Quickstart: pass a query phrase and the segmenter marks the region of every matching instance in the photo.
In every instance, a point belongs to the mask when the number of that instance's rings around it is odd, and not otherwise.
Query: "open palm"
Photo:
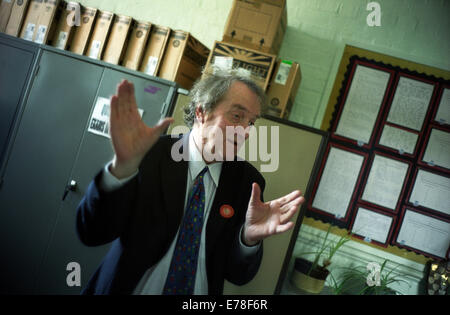
[[[292,228],[294,224],[291,220],[294,215],[298,211],[300,206],[304,201],[300,191],[296,190],[284,196],[274,200],[266,202],[262,202],[260,198],[261,191],[259,185],[253,182],[252,193],[249,203],[246,215],[246,219],[244,227],[244,240],[248,245],[252,245],[269,236],[285,232]]]
[[[115,155],[114,165],[117,175],[127,176],[127,172],[132,171],[137,168],[143,158],[157,140],[162,133],[174,119],[167,118],[158,123],[155,127],[149,127],[141,119],[136,102],[133,83],[123,80],[118,86],[116,95],[111,96],[110,133]]]

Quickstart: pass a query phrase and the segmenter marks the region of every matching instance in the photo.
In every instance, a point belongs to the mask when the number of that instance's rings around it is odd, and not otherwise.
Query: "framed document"
[[[405,161],[377,152],[376,151],[372,158],[368,174],[365,181],[362,194],[360,198],[360,202],[369,203],[381,209],[396,213],[399,209],[400,203],[405,187],[406,180],[408,179],[411,166],[410,167],[410,162]]]
[[[378,123],[382,110],[387,99],[387,90],[394,77],[392,70],[363,61],[359,60],[355,60],[348,78],[344,83],[343,92],[338,105],[339,109],[333,129],[332,136],[342,140],[351,142],[360,146],[369,147],[371,144],[375,133],[374,131]]]
[[[352,221],[350,229],[355,236],[362,239],[367,242],[376,244],[385,247],[389,244],[391,236],[393,232],[395,221],[395,216],[383,213],[378,210],[362,205],[357,205],[356,209],[357,209]]]
[[[440,174],[426,170],[422,168],[418,168],[415,173],[412,182],[413,184],[407,200],[408,203],[420,208],[422,208],[450,218],[450,176],[444,176],[442,173]]]
[[[385,124],[380,133],[375,146],[381,147],[392,152],[411,157],[415,157],[418,147],[418,142],[420,134],[407,129],[394,125],[389,124]]]
[[[394,86],[394,93],[387,117],[387,122],[420,132],[422,131],[432,100],[435,88],[437,83],[432,81],[417,77],[401,72]]]
[[[317,212],[344,222],[348,220],[352,203],[355,197],[357,188],[358,188],[367,158],[367,154],[363,153],[334,144],[329,144],[319,173],[317,182],[315,184],[310,201],[308,206],[309,210]]]
[[[419,160],[419,164],[426,165],[447,173],[450,173],[450,131],[444,129],[441,127],[434,126],[429,128],[426,136],[426,140],[424,148],[421,153]]]
[[[450,85],[444,85],[446,86],[442,86],[439,92],[436,111],[434,115],[433,121],[438,123],[441,125],[450,126]]]
[[[420,254],[430,257],[436,258],[440,260],[447,257],[449,252],[450,238],[450,220],[440,218],[409,207],[403,207],[399,225],[394,238],[394,244],[400,247],[406,248]]]

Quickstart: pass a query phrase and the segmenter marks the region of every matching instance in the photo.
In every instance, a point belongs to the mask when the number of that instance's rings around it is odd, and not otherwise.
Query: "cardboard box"
[[[55,19],[54,28],[51,33],[51,39],[49,40],[49,44],[55,47],[63,50],[67,48],[73,30],[76,22],[75,20],[76,16],[75,12],[80,5],[76,2],[62,2],[58,9]]]
[[[130,38],[127,44],[125,55],[121,65],[133,70],[138,70],[140,64],[143,56],[146,43],[149,36],[152,24],[148,22],[144,22],[134,21],[133,26]]]
[[[279,59],[272,77],[267,91],[268,103],[267,114],[270,115],[282,118],[288,118],[293,106],[299,87],[301,80],[301,72],[300,65],[295,62]]]
[[[201,76],[203,67],[205,66],[210,50],[190,34],[190,33],[182,31],[173,31],[169,39],[166,51],[164,55],[158,75],[158,77],[177,82],[182,88],[189,90],[197,79]]]
[[[239,45],[264,52],[278,54],[280,48],[285,34],[287,23],[287,17],[286,0],[234,0],[233,5],[228,17],[223,36],[223,41]]]
[[[140,71],[144,72],[149,75],[153,76],[157,76],[167,45],[171,30],[170,28],[161,26],[153,25],[150,33],[147,45],[145,49],[144,56],[142,62],[140,66]]]
[[[105,49],[103,57],[104,61],[114,64],[118,64],[124,54],[126,43],[131,26],[132,22],[132,17],[128,16],[120,15],[116,15],[111,30]]]
[[[85,53],[87,46],[93,27],[95,19],[97,12],[97,8],[85,7],[81,7],[80,25],[74,27],[73,32],[73,36],[70,42],[68,49],[73,52],[82,55]]]
[[[262,88],[266,90],[268,86],[272,72],[276,62],[276,55],[265,53],[229,43],[219,42],[216,41],[212,50],[208,58],[207,67],[208,69],[211,65],[228,70],[235,69],[247,75],[255,81]]]
[[[8,23],[6,28],[5,33],[16,37],[19,35],[29,4],[30,4],[30,0],[16,0],[14,3]]]
[[[5,32],[8,23],[12,10],[15,0],[2,0],[0,4],[0,32]]]
[[[95,24],[92,35],[89,41],[85,55],[89,56],[90,58],[97,59],[101,59],[104,48],[107,42],[109,33],[112,23],[114,19],[114,15],[112,12],[104,11],[99,11]]]
[[[60,1],[58,0],[33,0],[30,4],[22,29],[21,34],[21,38],[35,42],[41,44],[47,43],[53,21]]]

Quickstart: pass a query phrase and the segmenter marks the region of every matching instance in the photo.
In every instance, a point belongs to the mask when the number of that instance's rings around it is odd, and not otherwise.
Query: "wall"
[[[368,0],[287,0],[288,16],[288,25],[283,44],[279,54],[279,58],[295,60],[301,64],[302,80],[296,101],[289,119],[296,122],[317,128],[320,128],[344,48],[347,44],[442,69],[450,71],[450,18],[450,1],[442,0],[377,0],[381,7],[381,26],[368,27],[366,19],[370,12],[366,10]],[[190,32],[207,46],[211,48],[215,40],[221,40],[228,13],[232,4],[232,0],[138,0],[131,1],[111,0],[79,0],[84,5],[91,6],[177,29],[182,29]],[[424,265],[359,243],[351,242],[337,257],[333,268],[349,265],[354,257],[361,263],[372,261],[382,262],[386,258],[394,262],[391,267],[399,265],[399,270],[408,276],[409,285],[398,288],[402,293],[413,294],[418,293],[418,284],[423,277]],[[304,224],[300,232],[294,254],[315,244],[319,244],[324,232]]]
[[[381,7],[381,26],[369,27],[366,22],[367,15],[371,12],[366,10],[368,0],[287,0],[288,18],[288,28],[279,54],[281,58],[294,60],[300,63],[302,72],[302,81],[290,120],[318,128],[321,124],[345,44],[352,45],[450,71],[450,18],[450,2],[445,0],[377,0]],[[79,0],[84,5],[91,6],[155,23],[190,32],[206,45],[211,48],[215,40],[221,40],[228,13],[232,4],[232,0],[116,0]]]

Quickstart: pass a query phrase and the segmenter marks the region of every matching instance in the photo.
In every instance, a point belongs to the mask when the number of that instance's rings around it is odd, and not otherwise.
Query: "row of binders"
[[[178,83],[182,87],[189,90],[205,69],[213,64],[217,67],[238,69],[255,80],[267,93],[269,101],[266,113],[275,117],[288,118],[301,81],[300,65],[293,61],[280,59],[277,55],[282,44],[287,24],[287,15],[286,0],[233,0],[221,41],[215,41],[214,46],[210,49],[204,45],[188,32],[133,19],[132,17],[82,6],[78,2],[54,0],[2,0],[0,7],[0,32],[38,43],[49,45],[110,63],[119,65]]]
[[[194,81],[201,76],[201,69],[206,63],[210,50],[188,32],[177,30],[173,30],[168,27],[156,25],[146,21],[138,21],[129,16],[116,14],[90,7],[85,7],[76,2],[70,2],[55,0],[3,0],[0,9],[0,31],[18,37],[41,44],[45,44],[95,59],[122,66],[179,83],[184,89],[190,89]]]

